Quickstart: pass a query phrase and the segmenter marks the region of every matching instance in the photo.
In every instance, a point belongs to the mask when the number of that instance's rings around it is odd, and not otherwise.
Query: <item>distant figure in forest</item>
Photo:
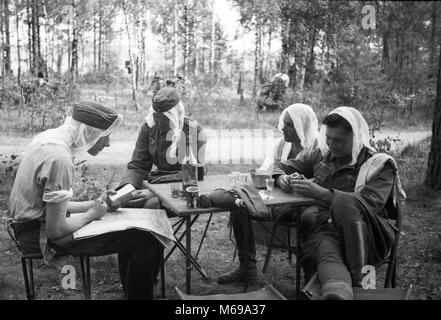
[[[187,99],[192,97],[193,89],[193,87],[191,81],[189,80],[180,73],[178,72],[175,77],[166,80],[166,86],[168,86],[172,87],[176,89],[181,98],[187,98]]]
[[[40,55],[39,56],[37,62],[37,78],[42,79],[47,82],[49,80],[48,75],[48,71],[47,64],[44,58]]]
[[[286,91],[289,85],[289,78],[287,74],[278,73],[274,78],[272,82],[264,85],[261,90],[258,98],[257,105],[258,111],[274,111],[285,108],[289,104],[286,100]]]
[[[147,94],[151,89],[152,91],[152,95],[155,95],[159,90],[165,86],[164,83],[161,73],[155,72],[155,74],[149,87],[147,90]]]

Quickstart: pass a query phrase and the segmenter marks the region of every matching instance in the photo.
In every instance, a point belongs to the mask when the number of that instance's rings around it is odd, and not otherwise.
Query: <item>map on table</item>
[[[96,220],[89,223],[73,233],[74,240],[78,240],[92,237],[107,233],[122,231],[130,229],[138,229],[150,232],[165,246],[170,248],[175,239],[174,234],[165,210],[159,209],[135,209],[121,208],[113,212],[109,212],[99,220]]]

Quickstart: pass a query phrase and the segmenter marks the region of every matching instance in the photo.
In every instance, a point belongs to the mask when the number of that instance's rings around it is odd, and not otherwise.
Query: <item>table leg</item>
[[[168,259],[177,247],[177,246],[176,242],[175,244],[172,248],[167,254],[165,258],[165,261],[169,260]],[[174,234],[176,236],[182,226],[186,221],[186,218],[182,218],[182,223],[175,229]],[[176,239],[178,243],[179,242],[182,240],[186,233],[186,231],[185,231],[181,233],[181,235]],[[195,216],[191,222],[190,224],[190,228],[195,223],[199,216]]]
[[[301,242],[302,238],[301,229],[301,216],[302,212],[301,208],[299,208],[296,215],[297,219],[297,228],[296,232],[297,236],[296,243],[297,250],[296,261],[296,299],[300,299],[300,286],[301,274],[300,257],[302,252],[301,249]]]
[[[187,218],[186,216],[186,290],[187,294],[191,295],[191,220],[189,215]]]
[[[191,263],[201,275],[204,279],[209,280],[208,276],[206,273],[195,259],[190,255],[190,259]],[[184,245],[182,245],[182,243],[177,242],[177,247],[186,257],[187,251]]]
[[[250,219],[247,211],[242,213],[246,215],[246,216],[244,220],[244,241],[243,239],[244,247],[244,256],[245,279],[245,283],[244,292],[247,292],[248,288],[248,284],[249,270],[248,271],[249,259],[248,241],[249,227]]]
[[[185,247],[181,242],[184,237],[186,234],[186,230],[184,230],[179,236],[176,240],[175,244],[165,257],[165,261],[167,261],[170,256],[174,251],[177,247],[185,256],[187,255],[187,251]],[[190,259],[191,263],[196,269],[204,279],[209,280],[208,276],[201,266],[197,261],[197,254],[196,257],[190,256]],[[179,230],[186,221],[186,217],[181,219],[182,223],[180,224],[176,224],[174,225],[179,225],[175,231],[174,232],[175,236]],[[190,227],[192,227],[199,217],[199,214],[192,219],[190,223]],[[203,240],[203,238],[202,237],[201,243],[199,247],[198,253],[201,248]],[[206,227],[207,231],[208,227]]]
[[[197,261],[199,254],[205,239],[206,235],[207,232],[211,221],[213,216],[213,213],[211,213],[208,220],[203,234],[201,240],[196,254],[194,259]]]

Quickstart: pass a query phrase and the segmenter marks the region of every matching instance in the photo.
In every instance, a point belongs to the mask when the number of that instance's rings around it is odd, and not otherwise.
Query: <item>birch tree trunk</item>
[[[260,29],[259,24],[260,26],[260,22],[257,18],[255,29],[255,63],[254,70],[253,91],[253,97],[256,97],[258,84],[260,77],[259,71],[260,69]]]
[[[3,7],[4,15],[3,23],[4,25],[4,41],[3,52],[2,52],[4,59],[4,70],[5,76],[6,76],[10,75],[11,71],[11,66],[10,33],[10,21],[9,0],[3,0],[4,2],[4,9]]]
[[[77,22],[79,17],[78,16],[78,11],[76,5],[75,0],[72,0],[72,5],[74,14],[71,16],[73,17],[72,22],[72,34],[71,55],[71,63],[70,74],[71,80],[75,81],[77,79],[78,75],[78,27]]]
[[[4,87],[5,69],[5,63],[3,55],[3,49],[5,45],[4,42],[5,42],[4,37],[4,26],[3,28],[4,20],[4,2],[0,0],[0,68],[0,72],[2,83],[2,88]],[[3,100],[3,91],[0,93],[2,94],[0,98]],[[1,101],[0,104],[1,106]]]
[[[173,62],[172,60],[173,66],[173,75],[175,78],[177,74],[178,64],[177,66],[178,52],[178,26],[179,28],[178,21],[178,0],[174,0],[173,13],[174,18],[173,33]]]
[[[136,71],[135,69],[134,58],[132,54],[132,48],[131,50],[132,45],[131,34],[129,26],[128,17],[128,13],[127,2],[123,0],[123,9],[125,25],[126,30],[128,38],[128,44],[129,58],[130,66],[132,71],[131,75],[132,81],[132,99],[135,103],[135,106],[136,110],[139,110],[139,106],[137,101],[136,92]]]
[[[96,35],[97,31],[97,27],[96,14],[95,12],[92,19],[93,23],[93,61],[94,71],[98,70],[97,69],[97,37]]]
[[[210,68],[209,68],[211,76],[214,77],[215,69],[214,71],[215,59],[215,47],[216,43],[215,34],[215,19],[214,4],[214,0],[212,3],[212,11],[211,30],[211,35],[210,54]]]
[[[184,8],[184,20],[185,26],[184,45],[184,49],[183,74],[184,78],[187,77],[188,67],[189,44],[189,15],[188,4],[188,0],[186,0]]]
[[[15,21],[16,23],[15,28],[16,26],[16,30],[17,38],[16,36],[17,52],[17,79],[19,87],[21,87],[21,65],[20,46],[20,38],[18,35],[20,34],[19,29],[19,14],[18,7],[19,1],[17,0],[16,6],[16,10],[15,15],[16,13]]]

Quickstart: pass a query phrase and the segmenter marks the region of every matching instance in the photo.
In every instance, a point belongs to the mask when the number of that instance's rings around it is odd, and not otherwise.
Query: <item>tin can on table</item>
[[[187,187],[185,190],[186,194],[187,208],[197,208],[199,205],[199,187],[195,187],[191,186],[193,187]]]

